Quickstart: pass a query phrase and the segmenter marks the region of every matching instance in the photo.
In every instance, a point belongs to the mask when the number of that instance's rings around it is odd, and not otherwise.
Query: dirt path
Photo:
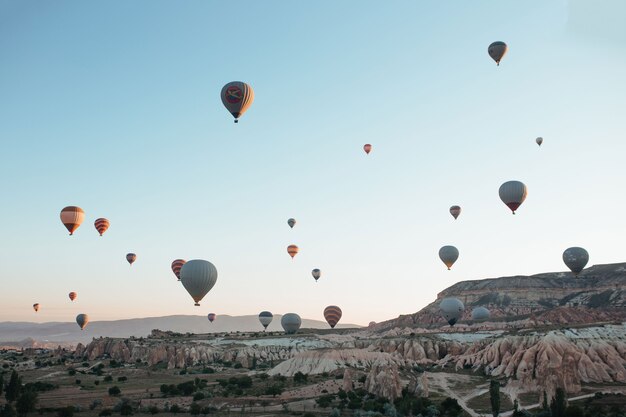
[[[461,407],[472,417],[482,417],[482,415],[476,412],[468,406],[466,401],[476,396],[471,394],[464,396],[459,396],[455,391],[450,388],[448,378],[447,379],[448,374],[435,372],[437,373],[428,373],[429,384],[434,381],[435,385],[440,388],[444,391],[446,395],[456,400]],[[458,375],[452,375],[458,378]]]

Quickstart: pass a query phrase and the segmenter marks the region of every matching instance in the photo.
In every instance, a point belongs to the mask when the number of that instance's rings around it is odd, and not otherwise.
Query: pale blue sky
[[[626,166],[626,30],[622,25],[626,7],[621,2],[511,1],[332,1],[310,2],[270,1],[0,1],[0,182],[3,198],[0,208],[0,320],[69,321],[82,311],[95,320],[174,314],[255,314],[263,310],[321,319],[324,306],[337,303],[344,311],[342,322],[365,324],[415,312],[433,300],[439,291],[461,280],[562,270],[561,252],[569,246],[585,246],[591,254],[590,264],[626,261],[623,244]],[[175,258],[211,260],[219,271],[218,282],[198,309],[171,273],[170,262]],[[255,103],[236,126],[218,96],[226,81],[248,81],[255,90]],[[514,178],[528,185],[529,197],[514,217],[498,199],[498,185]],[[70,239],[58,216],[65,205],[79,205],[86,210],[86,221]],[[461,257],[450,272],[436,256],[440,245],[457,245]],[[487,55],[487,46],[500,39],[511,47],[499,68]],[[102,239],[92,225],[96,217],[109,217],[112,226]],[[285,250],[291,242],[302,250],[292,262]],[[454,203],[464,211],[455,223],[447,210]],[[137,252],[137,262],[129,268],[125,253]],[[316,284],[309,271],[320,267],[323,276]],[[77,290],[80,298],[71,305],[66,293]],[[361,150],[365,142],[375,146],[369,157]],[[299,220],[293,231],[285,223],[290,216]],[[43,304],[37,316],[31,310],[34,301]],[[540,149],[533,141],[538,135],[546,140]]]

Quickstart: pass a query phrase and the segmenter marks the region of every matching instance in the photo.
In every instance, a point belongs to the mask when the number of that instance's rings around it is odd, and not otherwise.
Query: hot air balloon
[[[296,222],[297,221],[293,218],[289,218],[287,222],[291,229],[292,228],[295,226]]]
[[[472,314],[472,320],[480,321],[481,320],[485,320],[489,318],[490,316],[490,311],[486,308],[482,306],[478,306],[480,307],[475,307],[472,311],[471,316]]]
[[[342,310],[337,306],[332,305],[325,308],[323,313],[326,320],[330,327],[334,329],[334,328],[341,318],[342,316]]]
[[[365,144],[363,147],[364,150],[366,154],[369,154],[370,153],[372,149],[372,145],[370,144]]]
[[[81,329],[82,330],[86,327],[89,321],[89,318],[87,314],[79,314],[78,316],[77,314],[76,321],[77,323]]]
[[[273,319],[273,315],[271,312],[267,311],[262,311],[259,315],[258,317],[260,322],[264,328],[264,332],[265,331]]]
[[[180,273],[180,278],[183,285],[195,302],[195,306],[200,306],[199,301],[212,289],[216,282],[218,274],[216,267],[211,263],[205,260],[192,260],[185,263],[182,267]]]
[[[84,219],[84,211],[80,207],[74,206],[69,206],[62,209],[60,216],[62,222],[70,233],[72,236],[75,230],[81,225]]]
[[[583,248],[579,247],[570,247],[563,252],[563,260],[566,265],[574,274],[576,277],[584,268],[589,260],[589,255],[587,251]]]
[[[513,214],[525,200],[527,196],[528,191],[526,185],[519,181],[509,181],[502,184],[499,189],[499,194],[500,198],[511,210]]]
[[[69,298],[72,302],[73,301],[77,298],[77,293],[75,292],[70,292],[69,294]]]
[[[451,215],[453,216],[455,220],[457,219],[461,212],[461,207],[457,205],[452,205],[449,210]]]
[[[178,281],[180,281],[180,271],[182,267],[186,262],[186,261],[181,259],[177,259],[172,262],[171,267],[172,270],[176,277],[177,277]]]
[[[136,261],[137,255],[133,253],[129,253],[126,255],[126,259],[131,266]]]
[[[287,250],[288,254],[292,257],[292,260],[298,252],[299,250],[298,246],[292,244],[288,246]]]
[[[216,316],[216,314],[214,313],[209,313],[208,315],[208,319],[211,323],[215,320]]]
[[[543,142],[543,138],[541,137],[537,137],[536,140],[537,145],[540,146],[541,146]]]
[[[321,273],[320,269],[316,269],[318,268],[312,270],[312,275],[314,278],[316,282],[321,277]]]
[[[105,218],[99,218],[95,220],[94,225],[97,231],[99,232],[100,236],[102,236],[105,231],[109,228],[110,224],[109,220]]]
[[[488,53],[492,59],[496,62],[498,66],[501,60],[508,50],[506,43],[500,41],[496,41],[491,44],[488,48]]]
[[[439,306],[441,313],[450,326],[453,326],[462,316],[464,308],[463,303],[459,299],[455,298],[444,298]]]
[[[296,333],[299,329],[301,325],[301,319],[299,315],[294,313],[288,313],[283,315],[281,319],[281,324],[284,330],[288,334],[292,334]]]
[[[251,86],[243,82],[236,81],[226,84],[221,91],[221,99],[223,104],[226,108],[235,118],[235,123],[238,123],[238,118],[242,116],[245,113],[252,103],[254,99],[254,92]]]
[[[446,266],[449,271],[454,263],[455,263],[459,256],[459,252],[457,248],[453,246],[443,246],[439,251],[439,256]]]
[[[38,312],[40,308],[40,304],[39,303],[35,303],[34,305],[33,303],[33,308],[35,312]]]

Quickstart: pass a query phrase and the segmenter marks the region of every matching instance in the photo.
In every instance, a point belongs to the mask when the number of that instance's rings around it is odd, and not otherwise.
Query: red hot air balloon
[[[334,306],[332,305],[325,308],[323,313],[326,320],[331,327],[332,328],[334,328],[341,318],[342,316],[342,311],[338,306]]]
[[[77,293],[75,292],[70,292],[69,295],[68,294],[70,300],[73,301],[77,298]]]
[[[131,266],[136,261],[137,255],[133,253],[129,253],[126,255],[126,259]]]
[[[63,208],[60,214],[61,221],[70,233],[72,236],[75,230],[81,225],[84,219],[85,214],[83,210],[79,207],[75,206],[70,206]]]
[[[367,155],[368,154],[370,153],[372,149],[372,145],[370,144],[365,144],[363,147],[363,148]]]
[[[100,236],[102,236],[105,231],[109,228],[110,224],[109,220],[105,218],[99,218],[95,220],[94,225],[97,231],[99,232]]]
[[[186,262],[185,260],[181,259],[177,259],[172,262],[171,267],[172,270],[176,277],[177,277],[178,281],[180,281],[180,271],[182,267]]]
[[[216,314],[214,313],[209,313],[208,316],[208,320],[212,323],[216,318]]]
[[[298,246],[292,244],[288,246],[287,250],[288,254],[292,257],[292,260],[298,252],[299,250]]]

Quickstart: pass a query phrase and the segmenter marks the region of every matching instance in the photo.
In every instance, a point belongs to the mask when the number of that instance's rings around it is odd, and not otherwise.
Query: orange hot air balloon
[[[181,259],[177,259],[172,262],[171,267],[172,270],[176,277],[177,277],[178,281],[180,281],[180,271],[182,267],[186,262],[185,260]]]
[[[40,304],[39,303],[35,303],[34,305],[33,303],[33,308],[35,312],[38,312],[40,307]]]
[[[110,224],[109,220],[105,218],[99,218],[95,220],[94,225],[97,231],[99,232],[100,236],[102,236],[105,231],[109,228]]]
[[[298,252],[299,250],[298,246],[292,244],[287,247],[287,251],[288,253],[292,258],[293,259]]]
[[[363,148],[367,155],[368,154],[371,152],[372,146],[371,144],[365,144],[363,147]]]
[[[62,222],[70,233],[72,236],[75,230],[82,224],[85,215],[83,210],[79,207],[75,206],[69,206],[62,209],[60,216]]]
[[[126,259],[131,266],[136,261],[137,255],[133,253],[129,253],[126,255]]]
[[[452,205],[449,210],[451,215],[453,216],[455,220],[457,219],[461,212],[461,207],[457,205]]]
[[[69,295],[70,300],[73,301],[77,298],[77,293],[75,292],[70,292]]]

